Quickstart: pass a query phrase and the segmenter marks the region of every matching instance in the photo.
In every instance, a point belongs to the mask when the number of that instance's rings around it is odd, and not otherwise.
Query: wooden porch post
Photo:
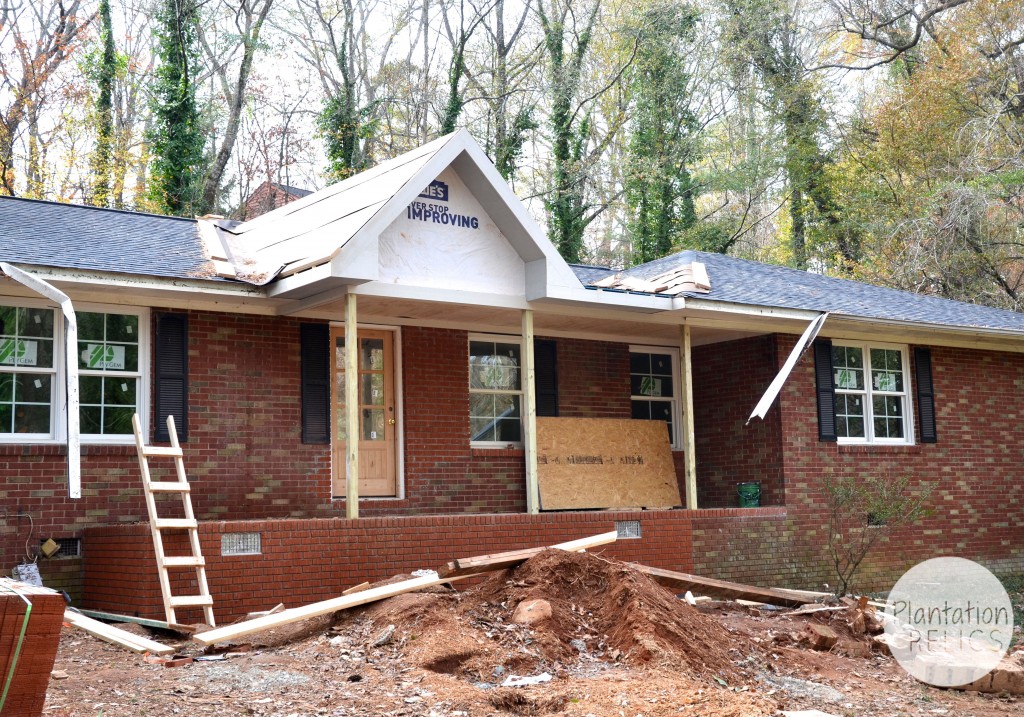
[[[346,510],[348,518],[355,519],[359,517],[359,392],[359,345],[357,327],[357,300],[355,294],[349,292],[346,296],[345,310],[345,407],[346,463]]]
[[[527,512],[531,514],[538,514],[540,505],[537,466],[536,437],[536,384],[534,353],[534,330],[532,310],[523,310],[522,315],[523,359],[523,404],[523,417]]]
[[[691,352],[691,327],[685,323],[681,326],[682,362],[683,424],[682,428],[683,444],[685,455],[685,500],[687,509],[697,509],[695,437],[693,410],[693,389]]]

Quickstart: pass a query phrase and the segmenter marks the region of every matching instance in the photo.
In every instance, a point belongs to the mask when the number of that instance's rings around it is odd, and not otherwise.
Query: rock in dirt
[[[374,640],[371,645],[373,647],[381,647],[391,642],[396,629],[394,624],[389,624]]]
[[[535,599],[521,601],[516,608],[511,618],[513,623],[528,625],[535,625],[551,618],[552,616],[552,609],[550,604],[547,600],[541,599]]]
[[[806,625],[801,638],[808,643],[813,650],[826,651],[835,646],[839,639],[839,635],[831,628],[822,624],[811,622]]]

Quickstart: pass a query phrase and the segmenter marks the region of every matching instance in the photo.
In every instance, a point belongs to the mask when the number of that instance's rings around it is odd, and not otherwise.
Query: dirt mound
[[[627,564],[583,553],[546,550],[517,568],[495,574],[462,593],[407,594],[367,606],[346,619],[370,619],[377,631],[394,624],[394,646],[419,666],[434,673],[454,675],[474,683],[499,684],[511,675],[595,673],[615,665],[661,667],[700,681],[715,678],[733,683],[749,678],[742,667],[757,650],[747,638],[732,633]],[[517,605],[528,600],[544,600],[551,605],[551,618],[528,626],[511,621]]]
[[[550,659],[570,660],[576,653],[586,652],[629,664],[653,663],[680,668],[695,676],[718,675],[725,677],[735,676],[735,653],[750,654],[752,646],[650,579],[624,563],[584,553],[546,550],[515,569],[493,576],[464,595],[461,608],[466,612],[498,608],[507,612],[506,621],[518,604],[525,600],[542,599],[551,603],[552,620],[534,626],[538,641]]]

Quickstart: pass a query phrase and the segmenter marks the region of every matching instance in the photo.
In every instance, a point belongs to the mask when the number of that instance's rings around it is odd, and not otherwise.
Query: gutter
[[[81,454],[79,417],[79,386],[77,349],[78,341],[76,316],[70,298],[58,289],[40,278],[4,262],[0,262],[0,271],[42,296],[55,302],[60,306],[64,317],[64,324],[66,400],[65,413],[68,456],[67,467],[69,497],[73,499],[81,498]]]

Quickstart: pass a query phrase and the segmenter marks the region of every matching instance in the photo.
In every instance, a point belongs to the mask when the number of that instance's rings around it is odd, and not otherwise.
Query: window
[[[833,376],[835,388],[836,428],[838,440],[848,443],[910,443],[910,419],[909,386],[906,350],[900,347],[857,344],[834,345],[832,349]]]
[[[118,435],[133,434],[132,415],[138,410],[141,378],[139,359],[139,316],[135,314],[110,314],[79,311],[77,315],[78,322],[80,409],[80,431],[86,435]]]
[[[64,351],[63,321],[59,311],[40,302],[14,303],[8,300],[0,304],[0,441],[11,442],[63,440],[65,429],[61,417],[66,402],[62,362]],[[148,313],[143,310],[123,309],[108,313],[90,308],[77,310],[80,414],[80,430],[83,437],[117,442],[130,440],[132,433],[131,417],[136,411],[144,416],[147,359]]]
[[[679,451],[682,447],[678,428],[681,423],[680,404],[678,397],[678,350],[659,347],[631,347],[630,352],[631,395],[632,415],[633,419],[660,420],[666,422],[672,448]]]
[[[521,420],[522,392],[521,360],[522,346],[519,337],[475,337],[470,337],[469,366],[470,413],[471,442],[478,444],[505,445],[522,443],[522,424]]]

